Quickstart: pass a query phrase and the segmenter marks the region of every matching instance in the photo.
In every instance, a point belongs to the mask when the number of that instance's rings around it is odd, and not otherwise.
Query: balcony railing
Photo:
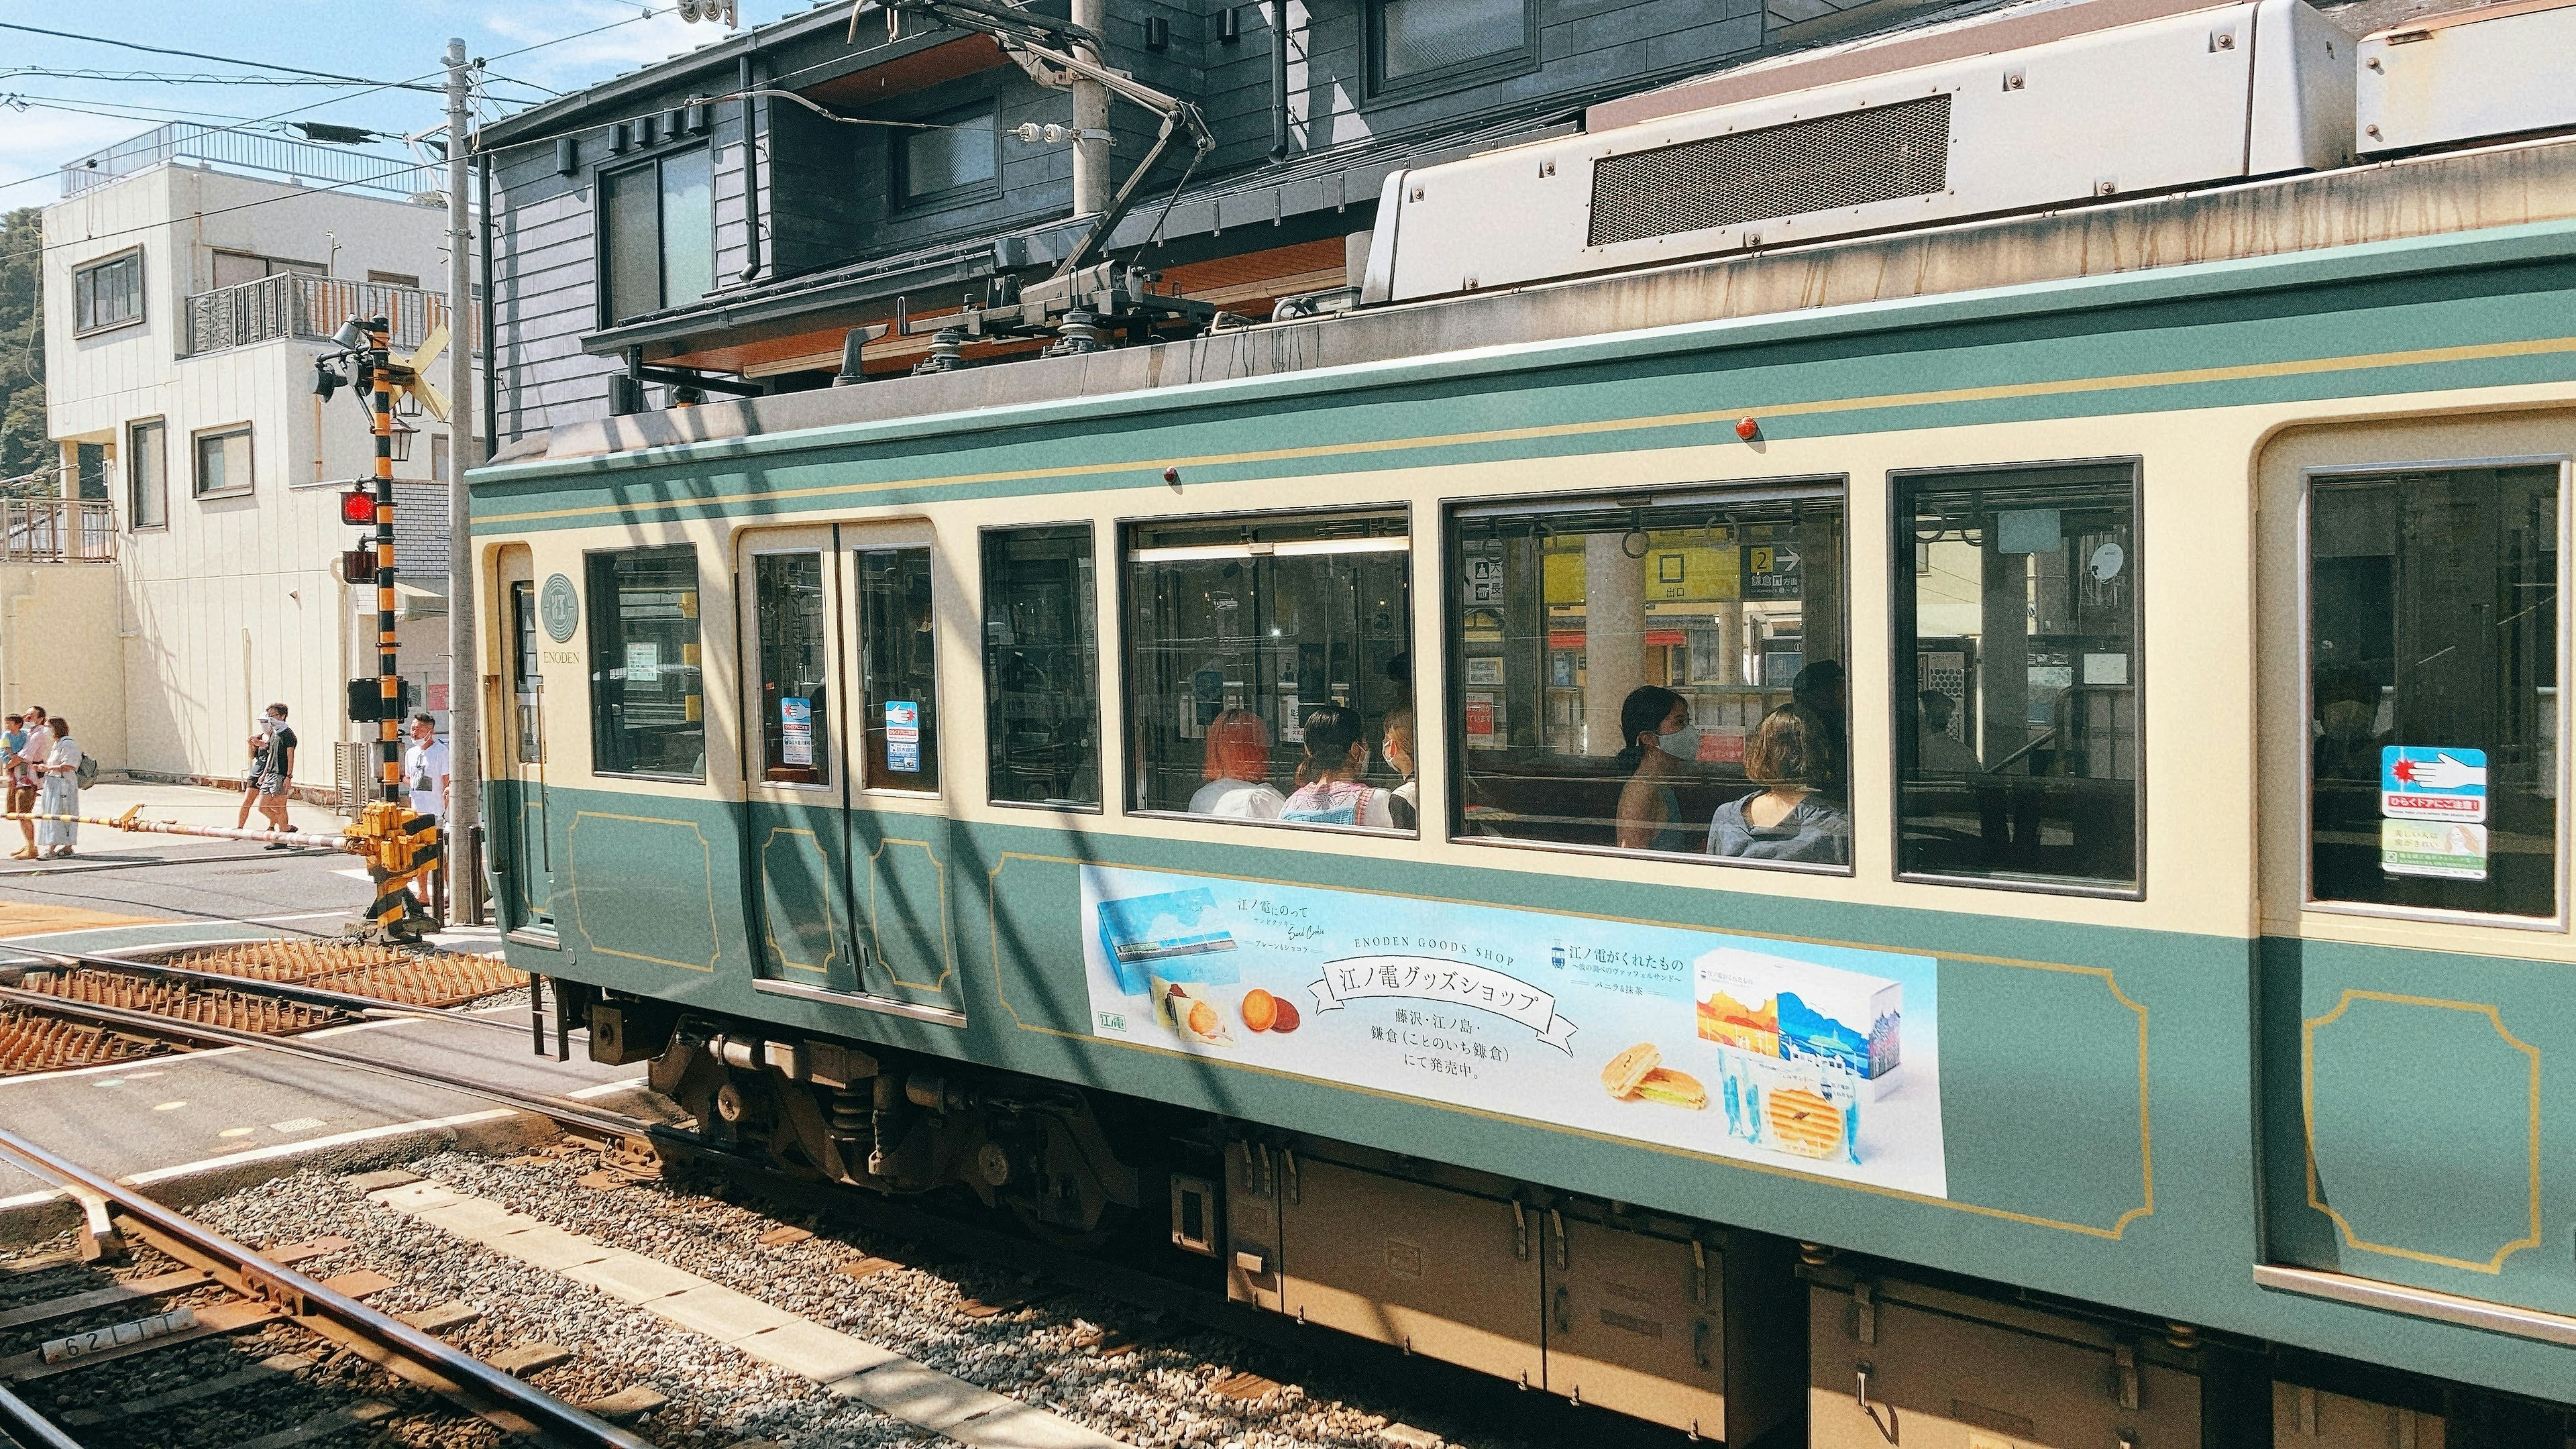
[[[113,562],[116,556],[117,524],[115,504],[106,501],[56,498],[0,498],[0,562]]]
[[[284,337],[326,341],[349,317],[385,317],[391,325],[392,345],[399,352],[414,348],[437,326],[448,321],[447,298],[421,289],[286,273],[190,296],[185,301],[187,355],[200,355]]]
[[[404,199],[445,187],[444,166],[224,127],[175,121],[66,164],[60,169],[64,196],[71,196],[158,164],[186,161],[208,163],[221,169],[295,183]]]

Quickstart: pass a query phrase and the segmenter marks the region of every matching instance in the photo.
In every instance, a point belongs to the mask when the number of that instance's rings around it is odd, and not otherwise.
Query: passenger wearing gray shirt
[[[1843,865],[1850,864],[1851,822],[1844,809],[1816,793],[1815,786],[1829,769],[1833,746],[1821,717],[1803,706],[1791,703],[1767,714],[1745,744],[1745,770],[1748,778],[1766,789],[1718,808],[1706,838],[1711,856]]]

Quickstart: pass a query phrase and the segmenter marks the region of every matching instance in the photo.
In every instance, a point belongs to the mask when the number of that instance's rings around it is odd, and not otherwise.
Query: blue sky
[[[588,0],[281,0],[241,7],[163,0],[94,0],[86,5],[0,0],[0,21],[378,80],[435,79],[449,37],[462,37],[472,56],[493,57],[490,96],[512,111],[555,91],[570,90],[720,39],[727,33],[719,23],[683,23],[670,0],[634,3]],[[293,110],[298,117],[403,133],[439,123],[444,103],[434,94],[323,86],[125,81],[26,71],[256,76],[255,70],[0,29],[0,209],[57,199],[60,188],[40,179],[67,161],[175,118],[233,124]],[[808,8],[806,0],[741,0],[745,27]]]

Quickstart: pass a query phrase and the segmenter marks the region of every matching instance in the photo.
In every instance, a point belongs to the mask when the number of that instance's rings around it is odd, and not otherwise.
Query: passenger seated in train
[[[1358,711],[1341,705],[1327,705],[1308,714],[1303,727],[1305,755],[1296,775],[1298,787],[1276,816],[1283,823],[1395,828],[1391,791],[1364,783],[1369,754],[1366,729]]]
[[[1795,703],[1773,710],[1762,719],[1745,745],[1745,776],[1766,789],[1718,808],[1708,830],[1707,849],[1712,856],[1841,865],[1849,864],[1852,823],[1846,811],[1819,790],[1833,750],[1827,726],[1811,709]]]
[[[1205,783],[1190,799],[1189,813],[1241,819],[1272,820],[1279,817],[1284,801],[1280,793],[1270,784],[1271,740],[1267,727],[1257,713],[1239,707],[1221,712],[1206,730]]]
[[[1401,777],[1401,782],[1390,791],[1390,809],[1397,828],[1407,830],[1418,829],[1418,782],[1415,765],[1415,715],[1410,703],[1393,709],[1387,714],[1382,729],[1380,748],[1388,767]]]
[[[1679,738],[1690,725],[1689,705],[1677,692],[1649,684],[1630,691],[1619,712],[1624,746],[1616,761],[1630,775],[1618,798],[1615,842],[1621,849],[1690,852],[1692,832],[1681,819],[1679,801],[1671,781],[1685,777],[1684,756],[1662,744],[1666,736]]]
[[[1921,775],[1966,775],[1980,772],[1982,765],[1973,749],[1949,731],[1957,709],[1957,701],[1947,694],[1934,690],[1925,690],[1918,694],[1916,764]]]
[[[1792,702],[1810,711],[1823,728],[1821,765],[1813,785],[1835,799],[1848,799],[1848,774],[1842,754],[1847,734],[1847,677],[1843,665],[1833,660],[1822,660],[1800,669],[1791,683]]]

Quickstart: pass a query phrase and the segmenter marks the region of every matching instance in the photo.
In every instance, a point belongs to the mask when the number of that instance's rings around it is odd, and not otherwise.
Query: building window
[[[1840,479],[1670,493],[1642,500],[1528,499],[1458,510],[1451,533],[1450,634],[1458,833],[1576,847],[1847,869],[1852,862],[1845,666],[1845,505]]]
[[[2311,784],[2311,898],[2318,901],[2546,918],[2558,912],[2560,760],[2558,660],[2560,469],[2550,466],[2397,471],[2316,478],[2311,482],[2308,599]]]
[[[594,772],[699,781],[705,778],[705,730],[700,653],[700,599],[696,558],[691,548],[677,547],[594,554],[588,560]]]
[[[202,498],[251,492],[254,485],[251,425],[242,425],[199,433],[194,436],[194,472],[192,488],[194,496]]]
[[[166,528],[168,502],[166,444],[166,423],[160,419],[131,424],[128,429],[126,453],[129,490],[129,527],[135,530]]]
[[[932,607],[931,551],[925,546],[863,548],[854,555],[859,581],[861,722],[864,788],[932,793],[939,790],[935,661],[937,640]]]
[[[140,248],[76,268],[73,273],[75,334],[84,334],[127,325],[142,320],[144,304],[142,254]]]
[[[958,200],[994,190],[999,168],[999,140],[994,109],[990,104],[933,118],[929,129],[898,131],[896,149],[900,192],[905,206],[916,207]]]
[[[1126,647],[1133,808],[1243,820],[1410,830],[1415,783],[1402,763],[1390,765],[1381,744],[1390,732],[1410,729],[1412,698],[1408,522],[1401,512],[1331,517],[1226,518],[1136,526],[1128,537]]]
[[[2134,892],[2140,884],[2141,675],[2136,469],[2118,464],[1900,475],[1894,479],[1900,528],[1893,572],[1897,620],[1895,696],[1901,874],[2012,885]]]
[[[420,277],[416,274],[408,274],[370,269],[366,277],[370,284],[384,285],[417,290],[420,286]]]
[[[1096,808],[1101,803],[1097,641],[1091,528],[1086,525],[987,532],[983,538],[984,639],[990,798],[996,802]]]
[[[452,447],[449,435],[442,433],[432,435],[430,440],[431,481],[442,482],[451,482]]]
[[[1368,13],[1371,93],[1408,90],[1531,62],[1536,53],[1534,16],[1530,0],[1369,0]]]
[[[701,147],[600,176],[602,259],[608,322],[615,323],[663,309],[687,305],[702,298],[714,288],[714,229],[711,154]]]

